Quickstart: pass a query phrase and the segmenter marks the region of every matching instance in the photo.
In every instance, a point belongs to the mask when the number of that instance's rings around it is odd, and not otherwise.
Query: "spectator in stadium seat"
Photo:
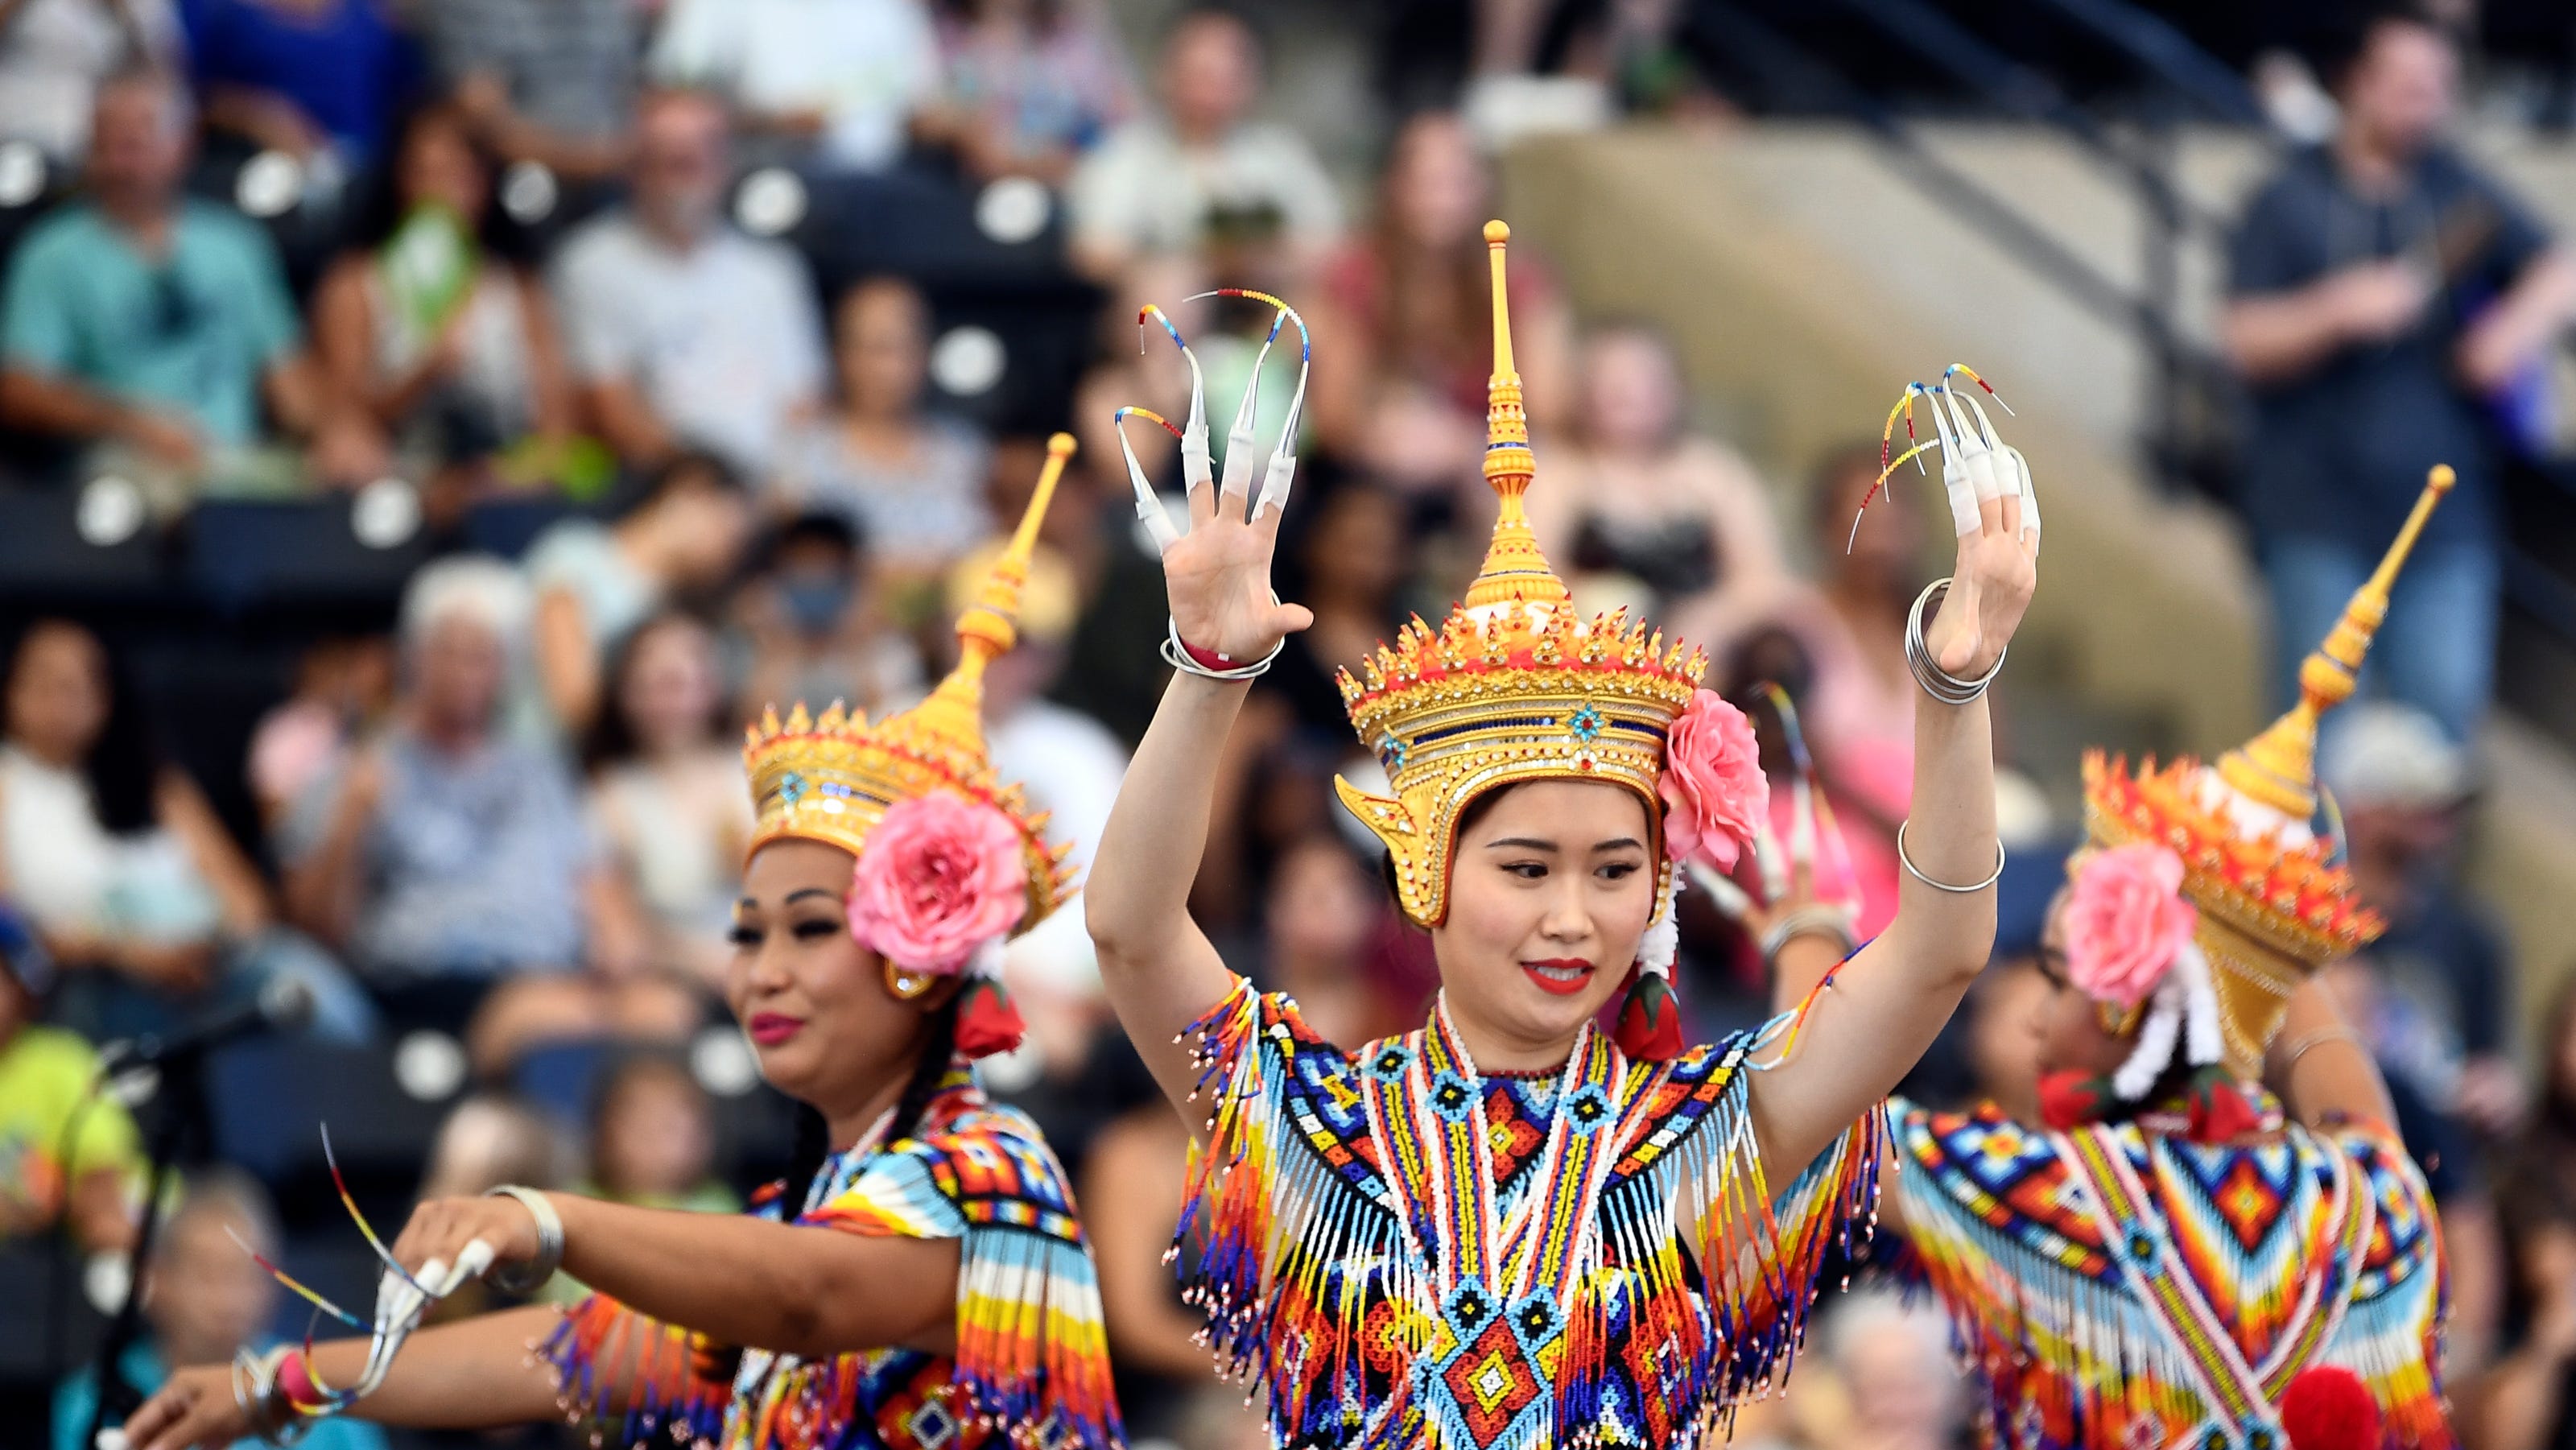
[[[487,149],[507,163],[531,162],[575,182],[607,181],[625,167],[632,150],[640,51],[639,8],[630,0],[437,0],[413,8],[427,40],[433,64]]]
[[[605,664],[631,631],[669,603],[696,599],[730,578],[740,562],[750,525],[749,509],[736,476],[710,455],[685,453],[664,461],[633,505],[611,525],[583,517],[561,520],[536,538],[521,565],[535,604],[532,640],[536,682],[547,719],[531,723],[534,733],[577,739],[594,726],[602,707]]]
[[[2456,1390],[2462,1443],[2488,1450],[2557,1450],[2576,1443],[2576,977],[2566,977],[2546,1012],[2537,1040],[2539,1087],[2533,1120],[2510,1145],[2498,1181],[2497,1202],[2508,1263],[2499,1353],[2487,1375]]]
[[[403,609],[404,676],[394,725],[300,803],[281,843],[290,904],[310,931],[346,946],[394,1023],[464,1030],[477,1066],[499,1072],[526,1046],[547,1039],[613,1036],[676,1037],[696,1025],[697,997],[644,971],[641,938],[588,834],[571,774],[552,756],[499,731],[503,686],[527,613],[524,587],[509,565],[468,557],[435,563],[415,577]]]
[[[2527,1095],[2511,1052],[2516,974],[2490,910],[2455,882],[2460,840],[2475,788],[2469,753],[2449,740],[2437,722],[2420,710],[2386,701],[2366,701],[2355,706],[2319,762],[2319,778],[2331,788],[2342,815],[2355,891],[2389,926],[2367,951],[2380,979],[2381,1020],[2369,1025],[2387,1063],[2483,1137],[2502,1134],[2519,1124]]]
[[[769,144],[782,157],[832,171],[881,172],[902,158],[915,110],[935,100],[939,79],[937,41],[923,0],[671,0],[647,65],[651,76],[662,84],[701,87],[728,100],[746,137]]]
[[[1082,154],[1131,117],[1138,103],[1123,43],[1099,0],[940,0],[937,22],[944,79],[941,98],[915,129],[945,142],[978,181],[1018,174],[1061,186]]]
[[[865,279],[845,292],[835,312],[835,398],[825,413],[795,431],[780,450],[772,494],[786,511],[835,513],[869,540],[889,587],[942,575],[949,563],[993,531],[982,492],[991,452],[980,432],[956,418],[924,410],[922,402],[931,332],[930,310],[918,289],[897,277]]]
[[[596,426],[613,449],[631,466],[650,467],[691,446],[715,452],[747,476],[765,475],[780,433],[810,410],[824,381],[825,365],[813,287],[802,259],[782,244],[743,236],[725,221],[720,207],[730,172],[726,120],[720,103],[705,94],[668,90],[646,97],[640,116],[630,205],[586,224],[566,240],[550,276],[573,366]]]
[[[321,638],[302,652],[292,693],[261,717],[246,756],[246,777],[265,827],[274,832],[294,803],[321,778],[345,766],[354,743],[373,729],[391,709],[395,671],[394,647],[388,635],[371,634]]]
[[[262,401],[291,434],[311,436],[323,417],[323,391],[301,347],[300,326],[273,244],[259,227],[222,207],[182,196],[179,185],[190,151],[185,101],[167,77],[131,71],[102,84],[97,95],[84,199],[35,224],[12,259],[0,315],[0,421],[81,444],[107,444],[186,483],[233,465],[260,436]]]
[[[60,1019],[102,1036],[170,1029],[183,1014],[250,999],[278,976],[296,977],[315,994],[314,1030],[339,1041],[363,1041],[372,1034],[372,1015],[361,993],[312,942],[279,927],[263,882],[187,774],[159,757],[142,706],[95,635],[77,624],[52,618],[35,623],[20,637],[5,674],[5,739],[0,739],[0,894],[24,912],[65,977],[55,1006]]]
[[[1491,366],[1490,264],[1481,226],[1491,214],[1491,179],[1462,122],[1451,113],[1431,112],[1414,117],[1396,134],[1380,183],[1373,227],[1336,251],[1324,266],[1312,313],[1321,348],[1340,362],[1315,374],[1315,423],[1320,437],[1339,454],[1360,461],[1385,480],[1407,490],[1481,489],[1486,382]],[[1515,350],[1533,430],[1551,438],[1573,384],[1571,323],[1545,268],[1516,265],[1510,281]]]
[[[1068,185],[1073,262],[1094,279],[1108,280],[1145,255],[1245,247],[1283,252],[1291,274],[1312,265],[1340,234],[1342,211],[1332,181],[1307,143],[1287,126],[1250,119],[1261,90],[1263,59],[1259,40],[1244,19],[1217,8],[1192,8],[1172,22],[1158,67],[1162,113],[1135,118],[1114,131],[1075,168]]]
[[[339,409],[389,440],[392,453],[424,480],[453,468],[468,493],[486,485],[503,455],[531,436],[560,447],[573,432],[573,399],[550,305],[538,281],[480,245],[491,202],[490,173],[461,110],[434,103],[409,111],[396,126],[385,171],[359,225],[356,246],[333,263],[319,283],[313,306],[316,349]]]
[[[1585,341],[1581,354],[1580,405],[1570,422],[1571,448],[1552,450],[1553,488],[1531,495],[1531,523],[1547,556],[1582,576],[1617,575],[1643,586],[1655,599],[1653,616],[1718,659],[1782,597],[1790,582],[1769,494],[1741,453],[1688,426],[1684,381],[1668,340],[1651,325],[1632,323],[1601,328]]]
[[[0,1243],[63,1229],[77,1246],[91,1252],[124,1249],[132,1242],[135,1224],[130,1208],[142,1194],[144,1161],[139,1133],[123,1102],[97,1094],[99,1053],[75,1031],[37,1023],[54,970],[31,926],[14,910],[0,904]]]
[[[804,514],[783,525],[768,545],[766,561],[734,598],[731,624],[738,648],[746,652],[741,698],[748,711],[790,702],[839,699],[873,717],[920,694],[924,685],[920,650],[892,624],[860,535],[838,514]]]
[[[720,1213],[739,1212],[741,1200],[715,1176],[716,1133],[711,1102],[686,1065],[667,1055],[643,1054],[614,1067],[599,1085],[592,1113],[588,1179],[571,1190],[582,1195],[637,1206]],[[733,794],[743,794],[737,781]]]
[[[2364,683],[2434,715],[2459,743],[2470,744],[2490,702],[2501,584],[2499,478],[2518,416],[2547,388],[2545,360],[2576,305],[2576,269],[2524,207],[2440,140],[2456,91],[2457,59],[2446,33],[2418,16],[2394,10],[2369,15],[2337,80],[2343,120],[2331,144],[2297,155],[2254,199],[2232,246],[2230,296],[2221,341],[2255,393],[2255,424],[2246,471],[2246,508],[2274,608],[2276,693],[2290,696],[2301,656],[2327,631],[2403,519],[2434,463],[2452,464],[2460,481],[2418,542]]]
[[[181,59],[183,34],[170,0],[17,0],[0,26],[0,140],[26,141],[38,146],[57,167],[75,167],[87,150],[95,88],[110,77],[139,62],[167,68]]]
[[[239,136],[258,146],[349,175],[374,164],[384,143],[386,123],[419,82],[419,53],[382,0],[179,0],[186,29],[189,70],[207,125]]]
[[[631,630],[612,656],[605,708],[590,743],[589,811],[609,863],[645,916],[651,967],[717,989],[730,951],[726,932],[753,821],[744,790],[735,715],[725,697],[712,634],[694,616],[666,611]]]
[[[272,1342],[268,1329],[279,1288],[243,1245],[273,1257],[281,1251],[275,1214],[266,1194],[252,1179],[218,1168],[194,1179],[153,1246],[141,1308],[149,1334],[129,1346],[118,1363],[119,1376],[147,1398],[177,1368],[230,1363],[241,1349],[265,1350]],[[53,1400],[53,1450],[81,1450],[99,1396],[93,1369],[84,1369],[64,1381]],[[308,1424],[298,1442],[312,1450],[385,1450],[388,1441],[380,1428],[346,1419],[325,1419]]]

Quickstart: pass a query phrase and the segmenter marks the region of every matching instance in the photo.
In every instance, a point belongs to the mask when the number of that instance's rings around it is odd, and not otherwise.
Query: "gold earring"
[[[889,962],[883,967],[885,985],[889,993],[900,1001],[912,1001],[927,993],[936,983],[936,977],[928,973],[917,973],[900,968]]]

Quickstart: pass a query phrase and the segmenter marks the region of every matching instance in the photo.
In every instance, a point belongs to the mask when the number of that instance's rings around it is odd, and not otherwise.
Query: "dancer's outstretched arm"
[[[1753,1079],[1751,1102],[1767,1183],[1782,1187],[1894,1087],[1932,1042],[1989,958],[1995,929],[1995,894],[1990,879],[1998,865],[1990,721],[1984,699],[1953,706],[1919,692],[1915,700],[1914,785],[1903,849],[1922,876],[1958,887],[1989,882],[1976,892],[1943,891],[1908,872],[1901,879],[1898,911],[1890,926],[1833,974],[1833,986],[1815,1006],[1788,1060]],[[2018,626],[2035,588],[2037,536],[2025,533],[2019,494],[1983,501],[1976,530],[1960,536],[1953,583],[1925,634],[1933,659],[1952,677],[1973,680],[1996,664]],[[1803,971],[1784,958],[1778,988],[1784,1006],[1802,1002],[1827,965],[1802,952]]]
[[[1176,1039],[1229,992],[1234,978],[1187,912],[1187,898],[1205,847],[1219,754],[1250,686],[1177,672],[1130,764],[1084,888],[1083,900],[1105,987],[1126,1031],[1168,1096],[1184,1104],[1197,1084],[1189,1048]],[[1218,490],[1204,483],[1190,490],[1190,529],[1162,555],[1171,612],[1181,640],[1238,661],[1258,661],[1313,618],[1304,607],[1275,602],[1269,572],[1281,513],[1265,505],[1246,523],[1237,496],[1219,517]]]

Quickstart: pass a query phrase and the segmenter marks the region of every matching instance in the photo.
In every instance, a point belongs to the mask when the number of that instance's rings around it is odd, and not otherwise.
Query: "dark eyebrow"
[[[840,899],[837,894],[827,889],[818,887],[807,887],[788,893],[781,902],[781,906],[790,905],[801,899],[811,896],[836,901]]]
[[[1487,843],[1485,849],[1513,848],[1535,850],[1552,853],[1560,850],[1556,842],[1531,838],[1502,838]]]
[[[1597,843],[1593,850],[1597,853],[1623,849],[1643,849],[1642,843],[1631,837],[1620,837]]]

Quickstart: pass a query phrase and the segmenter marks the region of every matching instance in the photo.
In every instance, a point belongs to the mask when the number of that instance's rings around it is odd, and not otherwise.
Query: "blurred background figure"
[[[66,973],[55,1013],[88,1033],[120,1036],[170,1029],[189,1013],[252,1000],[269,981],[292,976],[314,993],[313,1032],[336,1040],[364,1042],[374,1030],[374,1013],[338,967],[310,941],[280,928],[265,884],[184,772],[162,760],[141,703],[97,637],[76,623],[42,620],[23,633],[8,661],[0,742],[0,894],[26,914],[51,960]]]
[[[2334,77],[2342,123],[2329,144],[2300,154],[2251,203],[2233,245],[2223,344],[2254,393],[2256,421],[2245,470],[2248,520],[2273,599],[2276,695],[2289,699],[2299,659],[2331,625],[2405,515],[2431,464],[2450,463],[2461,481],[2418,545],[2368,669],[2388,695],[2430,713],[2461,744],[2473,741],[2492,692],[2500,582],[2499,413],[2532,399],[2551,343],[2576,309],[2576,270],[2526,208],[2446,144],[2460,64],[2451,38],[2428,17],[2393,8],[2363,11]]]
[[[441,103],[410,110],[395,124],[381,176],[359,225],[355,246],[331,265],[314,297],[316,352],[348,427],[365,430],[417,480],[441,484],[457,504],[498,488],[554,482],[565,470],[574,428],[572,391],[551,312],[538,281],[491,249],[492,188],[488,165],[462,109]]]
[[[1630,323],[1595,329],[1581,348],[1581,405],[1569,430],[1575,446],[1557,455],[1552,489],[1533,496],[1533,525],[1547,554],[1577,572],[1577,590],[1603,590],[1605,601],[1638,602],[1674,631],[1722,658],[1743,633],[1780,604],[1790,582],[1768,491],[1740,454],[1688,427],[1685,384],[1669,343],[1649,325]]]
[[[1264,256],[1285,287],[1316,263],[1341,230],[1341,208],[1333,184],[1308,143],[1291,129],[1252,118],[1262,93],[1265,60],[1261,41],[1243,17],[1205,6],[1184,10],[1165,32],[1157,74],[1161,113],[1137,117],[1118,127],[1075,168],[1068,184],[1073,262],[1094,280],[1109,281],[1134,262],[1159,252]]]
[[[542,716],[513,721],[525,734],[576,739],[594,726],[603,707],[606,666],[629,633],[665,606],[705,602],[732,576],[750,532],[750,510],[737,477],[720,458],[684,452],[659,465],[613,524],[577,517],[559,522],[533,541],[521,566],[533,604],[531,654],[537,697]]]
[[[1131,68],[1106,6],[1099,0],[939,0],[935,12],[943,77],[939,102],[915,118],[916,131],[946,143],[968,175],[979,181],[1025,175],[1055,187],[1064,183],[1081,156],[1113,129],[1129,120],[1138,106]]]
[[[319,639],[300,653],[290,694],[264,714],[254,730],[245,763],[245,773],[264,827],[274,832],[283,822],[290,807],[322,777],[345,767],[353,744],[379,727],[393,703],[397,654],[392,640],[380,634]]]
[[[477,1064],[498,1071],[528,1044],[550,1038],[625,1034],[671,1038],[690,1030],[699,1012],[696,995],[644,972],[644,947],[586,828],[571,776],[554,758],[501,732],[501,702],[511,654],[525,634],[526,598],[518,580],[504,565],[467,559],[442,564],[416,581],[404,619],[404,680],[391,726],[300,804],[282,842],[290,899],[308,930],[346,946],[388,1017],[398,1024],[470,1032]]]
[[[775,704],[783,711],[795,703],[840,700],[875,717],[925,688],[919,652],[895,628],[875,582],[873,565],[859,532],[836,514],[803,514],[780,527],[768,542],[765,561],[737,591],[732,606],[736,651],[748,654],[739,667],[746,716]]]
[[[38,1024],[37,1014],[53,979],[53,968],[29,924],[7,907],[0,907],[0,1244],[60,1232],[83,1253],[126,1249],[135,1235],[132,1207],[144,1192],[145,1163],[136,1126],[122,1102],[96,1096],[100,1056],[77,1032]]]
[[[135,472],[181,498],[209,471],[236,478],[253,472],[265,406],[293,436],[313,437],[324,417],[320,384],[302,347],[302,326],[268,235],[236,214],[183,196],[181,182],[192,151],[190,110],[174,79],[140,69],[113,76],[96,88],[84,201],[44,218],[13,253],[0,306],[0,420]]]
[[[195,1177],[157,1236],[141,1288],[143,1318],[149,1332],[128,1347],[116,1367],[123,1381],[147,1397],[177,1368],[230,1363],[243,1348],[263,1353],[276,1342],[270,1325],[281,1291],[245,1248],[273,1256],[280,1251],[279,1233],[268,1197],[255,1181],[216,1169]],[[100,1391],[91,1371],[83,1369],[64,1382],[54,1401],[52,1446],[57,1450],[81,1450]],[[300,1442],[320,1450],[387,1450],[386,1434],[372,1425],[337,1419],[312,1424]]]
[[[171,0],[22,0],[0,31],[0,140],[21,140],[38,147],[54,164],[68,168],[79,164],[89,143],[93,97],[99,84],[137,63],[167,70],[181,54],[183,35]]]
[[[2426,712],[2391,702],[2370,701],[2352,708],[2319,769],[2341,808],[2356,892],[2389,926],[2368,951],[2380,989],[2381,1016],[2369,1026],[2383,1060],[2481,1138],[2508,1133],[2521,1119],[2527,1096],[2509,1042],[2514,1013],[2509,960],[2488,908],[2460,887],[2456,878],[2462,824],[2476,787],[2469,758]]]
[[[728,102],[755,149],[825,170],[879,171],[894,164],[904,152],[915,112],[933,100],[940,82],[938,43],[922,0],[672,0],[665,11],[647,68],[659,83],[700,87]]]
[[[377,0],[181,0],[191,83],[201,96],[206,126],[251,147],[277,152],[301,162],[306,183],[330,189],[381,160],[387,123],[417,85],[421,57],[391,10]]]
[[[1491,355],[1490,263],[1481,228],[1493,211],[1491,179],[1462,122],[1451,113],[1431,112],[1412,118],[1394,135],[1369,228],[1333,253],[1324,265],[1310,313],[1337,367],[1318,370],[1313,414],[1320,437],[1334,451],[1406,491],[1443,494],[1463,488],[1454,505],[1474,515],[1487,507],[1473,461],[1480,457]],[[1570,328],[1564,307],[1543,267],[1513,267],[1510,280],[1515,353],[1534,433],[1558,423],[1573,382]]]
[[[725,219],[721,206],[732,172],[726,111],[716,98],[690,91],[660,91],[641,104],[628,206],[595,218],[565,240],[549,273],[572,367],[594,426],[620,459],[632,467],[653,468],[688,447],[709,450],[749,477],[764,473],[783,429],[813,405],[824,379],[824,358],[811,281],[799,256],[777,242],[742,235]],[[558,0],[525,0],[540,8]]]
[[[989,444],[972,426],[925,408],[923,395],[931,335],[930,308],[919,290],[899,277],[864,280],[843,293],[834,315],[835,390],[829,406],[784,443],[770,496],[781,511],[835,514],[888,561],[877,582],[893,591],[945,573],[946,565],[989,535],[993,523],[981,491],[989,470]]]
[[[692,615],[663,612],[628,633],[613,656],[606,685],[608,704],[588,744],[589,813],[607,864],[633,909],[640,912],[649,968],[718,993],[730,951],[725,934],[753,820],[742,785],[737,713],[722,688],[714,636]]]
[[[506,163],[522,163],[578,183],[606,179],[625,165],[633,141],[640,46],[638,9],[628,0],[440,0],[417,13],[438,77],[465,110],[483,144]]]
[[[648,1054],[632,1057],[609,1072],[599,1086],[590,1125],[589,1175],[571,1191],[590,1197],[637,1206],[717,1213],[739,1212],[741,1200],[715,1176],[715,1132],[711,1105],[705,1092],[682,1064],[668,1057]]]

